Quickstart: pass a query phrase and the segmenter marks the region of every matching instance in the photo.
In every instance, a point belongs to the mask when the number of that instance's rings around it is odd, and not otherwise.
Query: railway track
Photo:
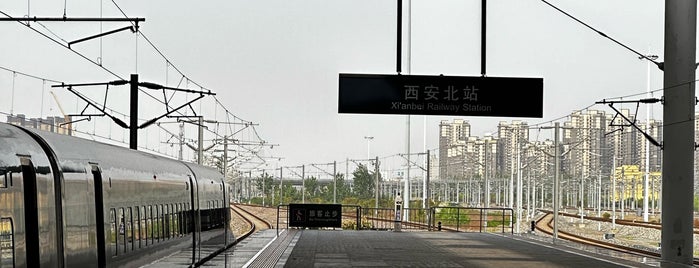
[[[243,240],[252,234],[258,231],[272,228],[272,224],[266,220],[243,208],[243,206],[236,204],[231,205],[232,212],[238,215],[248,223],[250,227],[245,233],[236,239],[236,243]]]
[[[615,223],[621,225],[625,225],[639,227],[655,229],[660,230],[662,229],[662,224],[657,222],[648,222],[632,220],[615,219]],[[583,219],[612,223],[612,218],[607,218],[592,216],[585,215]],[[580,214],[575,214],[563,212],[559,212],[559,215],[580,218]],[[699,228],[694,227],[693,234],[699,234]],[[548,210],[538,210],[547,213],[552,213],[552,211]]]
[[[660,258],[661,254],[657,251],[653,251],[632,247],[620,245],[596,239],[585,237],[568,232],[562,231],[559,229],[557,233],[558,238],[581,244],[588,245],[624,253],[636,255],[644,257]],[[553,214],[547,210],[545,215],[536,221],[536,229],[549,235],[553,235]],[[650,228],[656,228],[652,224],[631,222],[633,221],[629,221],[617,224],[626,224],[639,227]],[[560,215],[578,217],[578,215],[565,213],[560,213]],[[694,258],[693,262],[695,265],[699,264],[699,259]],[[587,217],[585,218],[592,219],[591,217]],[[601,219],[603,222],[605,219]]]
[[[249,227],[245,232],[235,238],[236,240],[227,247],[225,248],[227,249],[231,248],[238,244],[245,239],[259,230],[270,229],[272,228],[272,224],[258,216],[244,209],[240,206],[236,204],[231,204],[231,211],[237,215],[246,222]],[[216,257],[225,251],[221,250],[223,251],[218,251],[204,258],[195,264],[194,267],[205,266],[207,262]]]

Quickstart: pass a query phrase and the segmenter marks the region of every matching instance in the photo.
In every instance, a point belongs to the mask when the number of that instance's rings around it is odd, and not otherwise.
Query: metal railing
[[[431,230],[440,230],[464,232],[495,232],[504,233],[508,232],[513,234],[513,227],[516,222],[513,209],[509,208],[487,208],[465,207],[433,207],[431,210]]]
[[[362,229],[367,230],[394,230],[396,222],[396,210],[393,208],[362,208],[361,211]],[[417,208],[403,208],[400,213],[401,229],[404,230],[421,230],[425,231],[429,230],[429,210]]]
[[[433,207],[429,209],[415,208],[403,208],[398,215],[394,208],[363,208],[357,205],[342,205],[342,228],[353,230],[394,230],[399,223],[401,230],[412,231],[443,231],[508,233],[513,234],[516,221],[513,208],[447,207]],[[277,229],[284,228],[289,228],[288,221],[288,205],[278,205],[277,210]]]

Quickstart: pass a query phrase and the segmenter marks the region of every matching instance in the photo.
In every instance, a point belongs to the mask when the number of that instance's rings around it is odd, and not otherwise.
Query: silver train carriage
[[[185,265],[195,264],[215,252],[222,250],[235,241],[230,225],[229,193],[222,174],[211,168],[157,156],[116,146],[48,132],[0,123],[0,267],[131,267],[145,265],[178,251],[192,252]]]

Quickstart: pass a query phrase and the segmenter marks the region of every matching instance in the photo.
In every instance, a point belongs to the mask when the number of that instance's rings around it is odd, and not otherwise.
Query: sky
[[[197,2],[176,0],[114,1],[76,0],[43,2],[6,0],[0,3],[0,11],[14,17],[63,17],[124,17],[117,7],[130,17],[146,18],[139,26],[143,36],[125,31],[74,45],[72,51],[16,22],[0,22],[0,67],[64,83],[86,83],[128,79],[130,73],[138,73],[140,80],[176,87],[216,92],[215,99],[209,95],[192,106],[208,120],[255,123],[255,127],[208,125],[223,135],[232,135],[242,141],[264,140],[266,144],[262,156],[282,158],[274,163],[275,167],[328,162],[407,153],[407,115],[338,114],[338,73],[396,74],[396,1],[376,0],[281,0],[249,1],[227,0]],[[587,108],[610,111],[606,106],[594,104],[603,99],[641,99],[648,86],[653,90],[662,88],[662,72],[638,59],[637,55],[557,11],[542,1],[528,0],[489,0],[487,10],[486,75],[496,77],[536,77],[544,79],[543,118],[468,117],[410,115],[410,152],[438,148],[438,127],[441,120],[465,119],[471,124],[473,137],[496,132],[498,122],[516,120],[545,125],[555,120],[562,120],[574,111]],[[410,13],[407,0],[404,5],[403,74],[480,76],[480,1],[420,0],[410,1]],[[631,48],[645,54],[663,55],[664,1],[638,0],[552,0],[548,2]],[[79,113],[85,105],[64,88],[50,88],[57,83],[19,75],[0,68],[0,113],[25,114],[29,117],[61,116],[60,108],[50,93],[54,94],[66,113]],[[31,27],[63,43],[118,28],[125,27],[129,23],[61,22],[30,23]],[[172,155],[177,146],[169,147],[164,141],[172,139],[165,130],[175,133],[177,129],[168,118],[161,120],[163,127],[151,126],[140,132],[138,142]],[[128,142],[128,134],[104,118],[78,123],[77,129]],[[127,115],[128,87],[110,87],[107,104],[110,108]],[[147,119],[162,115],[165,106],[142,94],[139,118]],[[80,92],[103,103],[105,86],[79,88]],[[197,96],[177,92],[170,99],[174,107]],[[654,118],[662,119],[662,107],[655,103],[652,114]],[[552,137],[552,130],[529,133],[540,138]],[[185,135],[195,139],[196,131],[188,125]],[[503,100],[524,107],[528,105],[503,96]],[[638,118],[645,118],[645,106],[641,106]],[[154,96],[162,98],[162,92],[150,91]],[[187,150],[184,158],[191,157],[191,150]],[[635,109],[635,104],[619,107]],[[103,68],[89,61],[101,62]],[[366,136],[374,137],[368,145]]]

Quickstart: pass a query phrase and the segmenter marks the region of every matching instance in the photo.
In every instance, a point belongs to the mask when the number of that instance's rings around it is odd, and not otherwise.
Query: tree
[[[280,200],[280,204],[287,204],[295,202],[299,202],[301,199],[300,193],[290,184],[292,183],[284,183],[282,188],[283,190],[283,200]]]
[[[370,198],[374,196],[375,188],[375,182],[376,180],[374,172],[369,172],[366,165],[359,164],[357,168],[352,174],[354,178],[354,193],[360,198]],[[379,175],[379,181],[382,180],[380,172]]]
[[[312,198],[318,196],[320,189],[320,187],[317,179],[314,175],[304,180],[305,188],[305,190],[309,198]]]
[[[273,181],[273,177],[267,173],[266,172],[263,174],[255,180],[256,187],[258,191],[262,192],[264,196],[264,198],[267,198],[268,194],[271,193],[273,194],[272,189]]]
[[[351,194],[351,190],[348,184],[345,180],[344,178],[344,174],[337,173],[335,179],[336,177],[337,193],[337,200],[340,200],[341,204],[343,199]]]

